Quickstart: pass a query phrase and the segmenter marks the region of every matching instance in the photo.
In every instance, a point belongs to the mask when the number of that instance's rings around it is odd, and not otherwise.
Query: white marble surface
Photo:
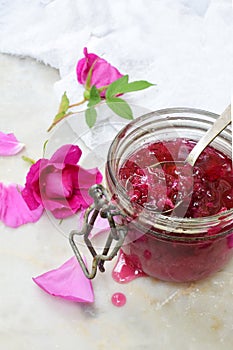
[[[23,154],[36,159],[42,156],[42,145],[48,138],[46,130],[57,108],[59,96],[65,89],[74,100],[81,98],[82,88],[75,82],[74,67],[77,59],[82,56],[82,49],[86,44],[89,49],[109,60],[124,73],[129,73],[131,79],[147,79],[158,83],[156,88],[128,96],[129,101],[151,109],[157,109],[173,106],[185,106],[202,108],[219,113],[228,104],[232,90],[232,13],[230,0],[163,0],[105,2],[82,0],[16,0],[11,1],[0,1],[0,52],[19,56],[0,55],[0,131],[13,132],[27,146]],[[25,225],[17,229],[11,229],[0,223],[0,344],[2,349],[11,350],[58,350],[82,349],[89,350],[106,350],[110,347],[119,350],[185,349],[192,350],[231,350],[233,341],[233,260],[222,270],[207,280],[192,284],[171,284],[148,278],[142,278],[125,285],[119,285],[111,279],[112,263],[108,265],[107,272],[94,280],[95,301],[94,305],[80,305],[49,296],[41,290],[32,282],[31,278],[60,265],[72,255],[67,238],[62,235],[57,225],[45,214],[38,223]],[[9,158],[0,158],[0,181],[24,183],[28,168],[19,155]],[[118,290],[126,294],[127,302],[123,308],[116,308],[111,303],[111,295]],[[30,56],[55,67],[58,71],[23,56]],[[80,133],[84,131],[84,123],[80,121]],[[55,141],[56,135],[52,133],[49,138]]]
[[[149,278],[142,278],[121,286],[111,279],[111,264],[107,267],[107,272],[94,280],[95,302],[92,306],[77,304],[52,297],[43,292],[32,282],[31,278],[60,265],[71,256],[71,250],[67,240],[45,214],[38,223],[25,225],[17,229],[11,229],[0,223],[0,277],[1,281],[0,300],[0,343],[2,349],[13,350],[27,350],[52,349],[71,350],[75,349],[96,350],[119,349],[123,350],[138,349],[151,349],[232,350],[233,310],[233,261],[221,271],[205,281],[192,284],[173,284],[162,282]],[[53,90],[53,84],[59,78],[56,71],[30,59],[22,59],[0,55],[0,73],[1,79],[0,90],[1,100],[0,111],[1,117],[0,128],[6,131],[14,131],[21,141],[26,144],[26,150],[22,153],[36,159],[41,156],[43,142],[47,139],[46,129],[57,106]],[[23,183],[28,167],[21,159],[21,154],[10,158],[1,158],[0,172],[1,181]],[[127,300],[125,307],[117,308],[110,303],[112,294],[118,291],[125,293]]]

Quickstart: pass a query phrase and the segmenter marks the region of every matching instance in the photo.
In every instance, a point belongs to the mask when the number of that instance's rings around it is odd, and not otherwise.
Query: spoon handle
[[[220,116],[216,120],[209,130],[204,135],[198,142],[189,154],[186,160],[192,167],[195,163],[197,159],[203,150],[208,146],[210,142],[216,138],[221,132],[223,130],[231,123],[231,105],[229,105]]]

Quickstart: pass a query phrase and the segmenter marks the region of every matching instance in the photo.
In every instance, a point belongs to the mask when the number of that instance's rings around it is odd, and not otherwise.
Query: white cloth
[[[77,83],[75,69],[76,63],[83,55],[82,51],[84,46],[88,47],[89,52],[94,52],[114,65],[123,73],[128,73],[131,80],[146,79],[158,85],[153,88],[132,94],[128,97],[129,101],[154,109],[175,106],[198,107],[220,113],[230,101],[233,72],[232,19],[232,0],[131,0],[105,1],[93,0],[16,0],[8,1],[0,0],[0,52],[23,56],[29,56],[59,69],[61,80],[55,84],[55,89],[59,99],[65,89],[72,102],[82,99],[83,88]]]

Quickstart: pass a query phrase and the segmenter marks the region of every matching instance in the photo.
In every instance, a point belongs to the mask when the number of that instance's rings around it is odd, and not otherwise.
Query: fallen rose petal
[[[14,155],[18,153],[24,148],[24,144],[19,142],[13,133],[6,134],[0,131],[0,155],[3,156],[7,156]]]
[[[86,278],[76,258],[77,257],[72,257],[61,266],[58,268],[47,272],[33,279],[34,282],[42,289],[46,292],[51,295],[60,297],[67,300],[78,302],[85,302],[90,303],[94,302],[94,295],[91,281]]]
[[[38,221],[41,216],[43,212],[43,207],[39,206],[36,210],[30,210],[28,206],[24,200],[21,194],[22,186],[15,184],[11,184],[7,186],[1,183],[0,184],[0,220],[7,226],[15,228],[27,223],[32,223]]]

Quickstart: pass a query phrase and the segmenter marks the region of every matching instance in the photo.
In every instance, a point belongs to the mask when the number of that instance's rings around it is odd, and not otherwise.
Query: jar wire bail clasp
[[[127,233],[127,227],[123,224],[117,224],[113,218],[119,215],[122,219],[126,216],[112,204],[107,191],[102,184],[96,184],[89,188],[89,195],[93,198],[94,202],[86,211],[84,215],[84,222],[81,231],[72,230],[69,235],[69,242],[80,265],[85,275],[88,279],[92,279],[96,276],[97,270],[104,272],[105,270],[104,265],[105,261],[110,261],[116,256],[123,244]],[[110,230],[104,247],[101,254],[97,253],[89,237],[99,214],[101,218],[108,220]],[[93,257],[91,271],[89,271],[86,265],[75,241],[75,236],[82,236],[85,244]],[[116,241],[115,246],[110,250],[114,241]]]

